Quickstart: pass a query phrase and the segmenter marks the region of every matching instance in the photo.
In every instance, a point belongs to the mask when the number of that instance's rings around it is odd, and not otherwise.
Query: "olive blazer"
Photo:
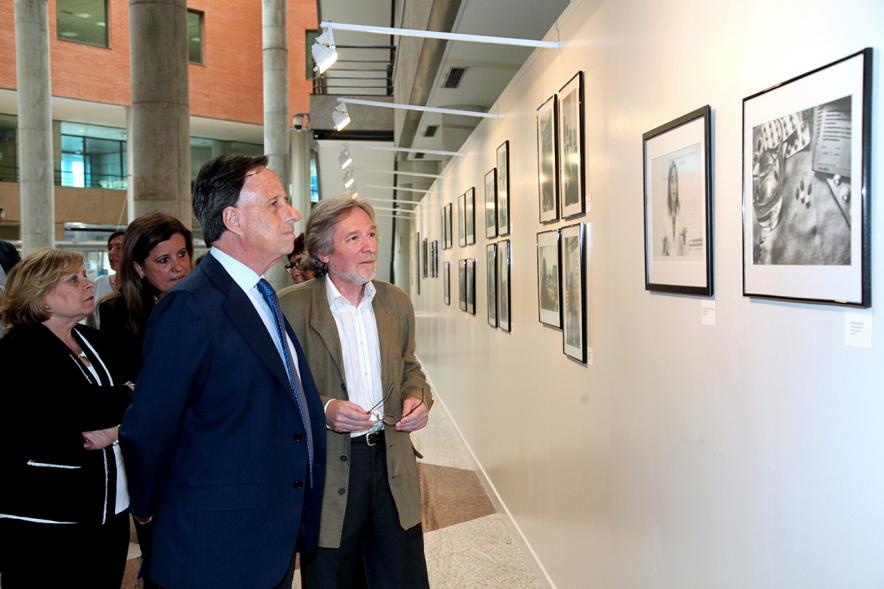
[[[422,398],[428,408],[432,406],[432,395],[419,361],[415,355],[415,323],[413,307],[407,293],[392,284],[375,279],[376,294],[372,302],[380,345],[382,390],[391,392],[389,401],[385,403],[385,410],[397,419],[401,418],[403,400],[408,397]],[[279,291],[280,306],[300,341],[324,406],[332,399],[348,400],[341,347],[337,326],[328,304],[326,278],[322,277]],[[324,490],[320,526],[319,547],[339,548],[346,506],[349,477],[350,434],[327,430],[326,482]],[[415,453],[409,434],[388,426],[384,431],[389,484],[403,529],[409,529],[421,522],[421,500],[417,474]]]

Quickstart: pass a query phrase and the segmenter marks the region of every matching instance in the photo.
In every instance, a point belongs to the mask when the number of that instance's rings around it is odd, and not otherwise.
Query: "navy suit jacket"
[[[141,517],[153,515],[153,551],[147,573],[152,580],[167,588],[214,588],[270,587],[281,580],[295,551],[309,552],[316,545],[324,477],[325,451],[325,417],[315,385],[295,334],[285,325],[297,351],[300,373],[308,404],[315,448],[312,486],[309,480],[307,451],[303,425],[276,345],[250,300],[211,254],[181,283],[163,297],[150,316],[143,350],[144,364],[131,405],[124,418],[120,434],[132,498],[131,511]]]

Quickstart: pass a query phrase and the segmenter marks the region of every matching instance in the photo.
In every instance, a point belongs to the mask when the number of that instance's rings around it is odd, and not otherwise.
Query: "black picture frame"
[[[584,214],[590,206],[586,193],[586,163],[587,155],[585,145],[585,119],[584,76],[583,71],[579,71],[558,91],[558,150],[560,209],[562,219],[568,219]]]
[[[538,196],[539,218],[541,223],[556,222],[559,218],[559,180],[558,157],[558,98],[555,94],[548,98],[536,111],[537,137],[538,173]]]
[[[499,236],[505,236],[510,234],[510,193],[509,189],[510,185],[509,163],[509,140],[505,140],[496,150],[496,194],[497,222],[497,231]]]
[[[467,313],[474,315],[476,314],[476,258],[468,258],[466,261],[466,309]]]
[[[510,240],[503,240],[498,243],[497,254],[497,299],[498,327],[505,332],[512,332],[511,279],[511,265],[512,253]]]
[[[415,278],[416,291],[417,295],[421,295],[421,240],[420,233],[416,232],[415,255],[415,270],[414,274]]]
[[[445,261],[442,266],[443,288],[443,304],[449,307],[451,302],[450,295],[450,282],[451,276],[450,270],[451,266],[449,261]]]
[[[458,243],[460,247],[464,247],[467,245],[466,236],[466,206],[465,201],[466,197],[465,193],[458,196]]]
[[[712,212],[713,200],[711,106],[705,105],[643,134],[644,222],[645,290],[707,296],[713,295],[713,251]]]
[[[423,278],[429,278],[429,257],[428,242],[428,238],[424,238],[422,242],[422,272]]]
[[[433,240],[430,245],[430,273],[432,278],[438,278],[439,274],[439,240]]]
[[[460,310],[467,311],[467,259],[461,259],[458,266],[459,290],[459,306]]]
[[[561,283],[561,246],[559,230],[555,229],[537,233],[537,284],[538,320],[542,324],[557,328],[562,328]]]
[[[448,242],[447,249],[453,249],[453,242],[454,238],[453,231],[453,203],[448,202],[446,206],[446,213],[447,235]]]
[[[486,298],[487,320],[490,327],[498,328],[497,289],[498,285],[497,280],[497,243],[491,243],[486,245]]]
[[[567,356],[582,363],[586,363],[587,357],[586,269],[585,227],[582,222],[561,228],[562,272],[562,295],[561,299],[562,313],[563,353]]]
[[[867,48],[747,97],[743,102],[743,296],[865,308],[871,306],[871,208],[873,48]]]
[[[443,205],[440,209],[440,217],[441,241],[442,249],[444,250],[448,249],[448,235],[447,231],[448,229],[446,221],[446,205]]]
[[[497,204],[496,200],[497,186],[497,169],[493,168],[484,175],[485,216],[484,214],[485,224],[485,232],[486,238],[491,239],[497,237],[498,232],[497,227]]]
[[[465,203],[465,211],[466,233],[465,237],[466,245],[472,245],[476,243],[475,226],[475,187],[471,187],[464,195]]]

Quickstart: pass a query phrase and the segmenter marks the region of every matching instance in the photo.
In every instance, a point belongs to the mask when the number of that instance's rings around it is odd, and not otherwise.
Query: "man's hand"
[[[81,433],[85,441],[83,446],[88,450],[99,450],[108,447],[118,440],[119,425],[112,428],[82,432]]]
[[[420,398],[413,397],[409,397],[404,400],[402,418],[396,423],[395,427],[397,431],[406,432],[414,432],[426,426],[428,422],[429,409]]]
[[[374,425],[370,418],[370,414],[358,405],[349,401],[339,400],[334,400],[326,407],[326,422],[331,429],[336,432],[356,432],[366,430]]]

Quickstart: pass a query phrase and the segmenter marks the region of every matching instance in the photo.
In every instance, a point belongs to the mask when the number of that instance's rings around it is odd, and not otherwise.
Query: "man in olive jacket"
[[[324,407],[327,426],[327,458],[318,552],[300,562],[304,589],[326,589],[428,587],[421,523],[421,502],[415,455],[409,433],[425,427],[433,398],[414,350],[414,311],[406,292],[388,283],[374,279],[378,240],[373,208],[361,199],[323,199],[312,211],[305,234],[310,265],[318,278],[280,291],[280,305],[302,345]]]

